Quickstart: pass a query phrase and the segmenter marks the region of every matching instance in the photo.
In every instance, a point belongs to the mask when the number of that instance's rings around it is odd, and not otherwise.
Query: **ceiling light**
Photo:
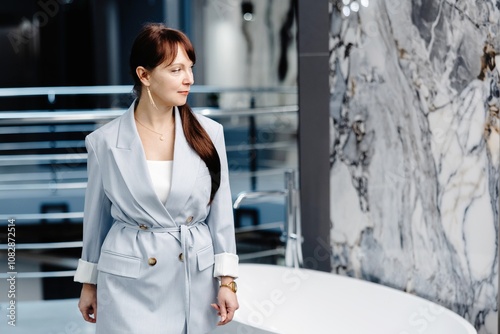
[[[243,1],[241,5],[241,9],[243,18],[245,21],[252,21],[254,17],[254,6],[252,2],[250,1]]]
[[[344,6],[342,10],[343,15],[347,17],[349,16],[351,11],[349,7],[348,6]]]

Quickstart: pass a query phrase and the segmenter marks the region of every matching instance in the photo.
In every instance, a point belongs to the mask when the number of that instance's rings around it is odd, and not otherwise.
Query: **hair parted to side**
[[[141,99],[142,84],[136,73],[136,68],[141,65],[148,70],[152,70],[156,67],[163,64],[167,66],[171,64],[175,59],[177,55],[178,46],[184,49],[188,57],[194,64],[196,60],[194,48],[188,37],[181,31],[167,27],[161,23],[146,23],[137,36],[132,46],[129,62],[130,71],[134,81],[134,85],[133,89],[138,101]],[[216,193],[220,186],[221,176],[221,167],[219,155],[215,147],[208,134],[198,121],[192,110],[187,103],[178,107],[181,119],[183,130],[187,141],[190,146],[200,157],[204,161],[208,168],[211,176],[211,191],[209,204],[211,203]]]
[[[129,62],[130,72],[134,81],[134,91],[138,98],[140,98],[142,84],[136,73],[136,68],[141,65],[149,71],[162,64],[169,65],[176,59],[179,44],[184,49],[188,57],[194,64],[196,60],[194,48],[188,37],[181,31],[167,27],[161,23],[146,23],[142,28],[136,38],[132,46]]]

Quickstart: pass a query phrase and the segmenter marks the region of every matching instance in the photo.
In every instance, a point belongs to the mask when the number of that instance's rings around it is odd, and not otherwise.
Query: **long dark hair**
[[[160,23],[146,23],[134,41],[131,51],[129,61],[130,71],[134,81],[134,85],[133,89],[137,97],[137,102],[141,97],[142,84],[136,73],[136,68],[141,65],[148,70],[152,70],[159,65],[164,63],[171,64],[177,56],[178,44],[184,49],[188,57],[194,64],[196,59],[194,48],[188,37],[181,31],[167,27]],[[220,186],[221,176],[221,168],[220,159],[216,149],[208,134],[199,122],[188,104],[178,106],[184,133],[187,141],[190,146],[200,157],[205,163],[209,170],[211,177],[211,191],[209,204],[211,203],[216,193]]]

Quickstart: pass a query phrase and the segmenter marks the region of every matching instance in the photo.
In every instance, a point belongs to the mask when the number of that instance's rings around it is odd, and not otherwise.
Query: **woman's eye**
[[[181,71],[180,69],[173,69],[172,72],[177,73]]]

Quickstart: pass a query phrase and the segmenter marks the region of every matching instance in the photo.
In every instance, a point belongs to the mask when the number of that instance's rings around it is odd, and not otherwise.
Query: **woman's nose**
[[[188,71],[187,74],[184,79],[184,84],[189,85],[193,85],[194,83],[194,76],[192,71]]]

